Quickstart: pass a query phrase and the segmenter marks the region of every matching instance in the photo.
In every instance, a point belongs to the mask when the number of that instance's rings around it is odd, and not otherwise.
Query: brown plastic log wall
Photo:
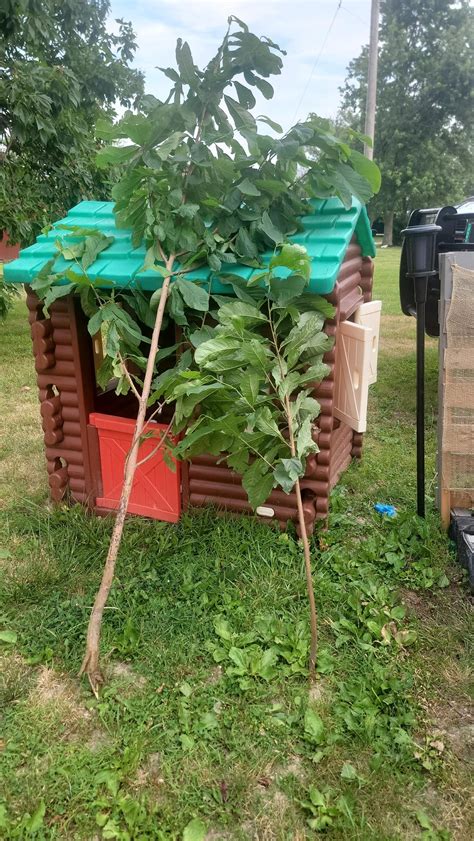
[[[40,301],[33,291],[27,287],[27,300],[36,372],[50,491],[53,501],[59,501],[69,492],[73,500],[90,505],[94,504],[94,489],[97,483],[97,464],[91,464],[91,451],[88,441],[87,423],[89,414],[93,406],[95,382],[91,349],[85,321],[77,300],[70,296],[57,301],[51,305],[48,317],[44,312]]]
[[[360,248],[355,239],[349,246],[340,270],[333,292],[328,298],[336,307],[334,318],[325,322],[324,329],[327,334],[335,337],[336,341],[332,350],[325,354],[324,361],[331,367],[326,379],[314,386],[314,396],[320,404],[321,412],[316,424],[315,438],[319,447],[319,453],[307,459],[306,473],[301,483],[304,501],[305,520],[308,531],[312,532],[316,521],[325,519],[328,513],[330,492],[354,457],[361,457],[362,433],[356,433],[347,425],[334,418],[333,413],[334,376],[337,352],[337,328],[340,321],[350,319],[361,304],[371,299],[373,272],[372,259],[362,257]],[[237,513],[252,513],[238,474],[228,468],[222,457],[206,455],[194,458],[183,468],[183,504],[200,507],[209,505]],[[289,520],[297,522],[296,497],[294,493],[288,495],[280,490],[273,490],[265,504],[266,512],[284,528]]]

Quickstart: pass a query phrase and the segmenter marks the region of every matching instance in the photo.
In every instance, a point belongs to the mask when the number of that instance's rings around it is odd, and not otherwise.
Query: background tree
[[[135,49],[135,39],[131,24],[120,20],[117,35],[107,31],[106,20],[110,6],[108,0],[4,0],[0,7],[0,29],[2,36],[0,47],[0,229],[8,231],[11,241],[26,244],[32,240],[41,226],[62,213],[83,198],[109,198],[108,171],[95,168],[97,145],[94,139],[94,126],[98,117],[105,114],[113,115],[117,103],[128,108],[142,91],[143,81],[140,73],[129,66]]]
[[[474,189],[472,132],[474,113],[474,54],[472,48],[474,12],[468,0],[385,0],[382,4],[374,156],[382,171],[382,188],[370,205],[371,219],[383,215],[385,226],[385,244],[392,244],[392,232],[395,218],[395,232],[403,226],[408,210],[421,206],[436,206],[458,201]],[[366,96],[368,50],[365,46],[360,55],[350,63],[344,87],[340,121],[359,130],[363,130]]]

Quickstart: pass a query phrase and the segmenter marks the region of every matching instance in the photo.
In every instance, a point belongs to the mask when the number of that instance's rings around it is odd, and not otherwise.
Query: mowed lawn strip
[[[332,497],[329,529],[313,537],[315,583],[320,619],[319,681],[308,691],[307,675],[308,615],[301,555],[293,533],[281,534],[248,518],[215,517],[211,510],[186,515],[177,527],[130,517],[105,618],[102,657],[108,679],[98,702],[77,678],[89,612],[100,576],[111,527],[109,520],[88,517],[79,507],[50,507],[25,303],[20,301],[0,331],[0,409],[3,422],[0,456],[0,837],[50,839],[248,839],[286,841],[317,837],[386,841],[394,839],[465,839],[469,837],[469,737],[472,732],[472,709],[469,705],[469,598],[462,573],[453,560],[434,507],[437,343],[427,340],[427,434],[428,520],[420,524],[415,515],[415,322],[400,314],[398,299],[398,248],[378,253],[374,296],[383,300],[382,333],[378,384],[372,386],[363,458],[346,473]],[[382,519],[372,508],[376,501],[394,503],[399,513],[395,520]]]

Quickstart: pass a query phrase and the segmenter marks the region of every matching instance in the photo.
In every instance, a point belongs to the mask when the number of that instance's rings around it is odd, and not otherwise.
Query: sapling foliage
[[[322,331],[325,318],[333,314],[333,307],[321,296],[304,294],[309,277],[310,261],[304,249],[297,245],[284,245],[278,255],[272,258],[268,270],[259,277],[260,287],[250,287],[236,278],[229,278],[237,298],[220,298],[214,324],[190,333],[189,339],[194,348],[192,369],[164,371],[155,381],[154,399],[163,398],[175,405],[174,432],[184,432],[174,450],[176,457],[187,458],[203,453],[225,454],[226,463],[240,474],[251,506],[256,509],[266,501],[273,488],[280,487],[288,494],[295,488],[300,533],[303,541],[308,593],[311,610],[310,676],[314,678],[317,647],[317,626],[310,557],[299,479],[304,475],[307,456],[318,451],[314,423],[321,408],[313,396],[314,388],[330,370],[322,358],[334,341]],[[273,273],[277,266],[289,269],[291,274],[283,279]]]
[[[99,154],[99,164],[123,167],[123,174],[113,189],[117,226],[131,228],[134,245],[146,243],[145,269],[156,273],[157,290],[150,299],[137,285],[98,296],[83,267],[70,271],[70,292],[80,287],[81,301],[90,319],[91,334],[106,324],[106,355],[102,378],[118,374],[120,390],[133,389],[139,405],[135,432],[126,465],[123,490],[102,581],[91,616],[86,651],[81,671],[86,672],[95,693],[100,682],[99,641],[102,615],[112,580],[146,416],[165,400],[176,403],[175,430],[189,429],[175,453],[182,457],[195,451],[229,452],[230,463],[241,472],[253,506],[277,484],[288,491],[295,487],[307,566],[308,586],[313,602],[313,639],[311,661],[314,670],[316,624],[309,563],[309,552],[299,484],[307,454],[316,450],[311,425],[319,410],[310,393],[310,385],[324,376],[322,356],[330,341],[321,332],[329,304],[305,293],[309,275],[309,261],[304,249],[287,244],[288,236],[302,229],[301,217],[309,211],[309,199],[337,196],[349,207],[354,194],[365,203],[379,187],[378,169],[333,133],[328,123],[313,116],[284,133],[269,117],[254,115],[257,91],[269,100],[274,90],[268,79],[281,73],[283,51],[269,39],[255,36],[243,22],[231,16],[226,34],[213,59],[201,70],[195,64],[188,43],[177,40],[176,67],[162,69],[172,84],[165,100],[144,95],[138,112],[127,112],[116,125],[100,120],[96,128],[101,139],[110,142]],[[159,349],[161,328],[166,318],[176,322],[191,347]],[[231,274],[235,263],[255,267],[256,274],[250,287]],[[178,351],[178,369],[159,376],[159,360]],[[211,294],[213,276],[230,283],[228,301]],[[47,295],[56,276],[45,271],[39,285]],[[188,311],[201,314],[200,329],[189,325]],[[270,266],[261,255],[273,251]],[[276,277],[283,266],[287,279]]]

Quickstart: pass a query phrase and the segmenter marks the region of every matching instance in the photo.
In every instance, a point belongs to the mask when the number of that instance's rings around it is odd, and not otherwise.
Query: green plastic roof
[[[113,243],[101,253],[88,271],[88,276],[100,287],[101,278],[108,282],[103,285],[109,287],[111,282],[118,287],[139,285],[143,290],[154,290],[160,287],[163,281],[159,273],[152,270],[142,271],[145,255],[145,245],[135,248],[131,245],[131,230],[116,228],[112,202],[83,201],[70,210],[67,216],[54,224],[51,231],[38,237],[36,243],[22,250],[18,258],[4,266],[4,278],[7,283],[31,283],[47,261],[56,254],[55,239],[72,235],[59,227],[64,225],[95,228],[114,239]],[[312,259],[312,267],[309,288],[313,293],[328,294],[332,292],[345,253],[354,233],[364,256],[375,256],[375,247],[366,210],[355,197],[351,208],[346,210],[338,198],[311,202],[312,213],[302,218],[303,231],[291,237],[290,241],[304,245]],[[256,270],[243,265],[228,264],[225,271],[249,279]],[[212,273],[208,267],[203,267],[185,275],[188,281],[206,281]],[[221,284],[215,276],[212,281],[212,291],[229,294],[229,286]],[[56,262],[55,271],[61,271],[74,266],[61,258]],[[270,252],[262,258],[269,260],[271,256]]]

